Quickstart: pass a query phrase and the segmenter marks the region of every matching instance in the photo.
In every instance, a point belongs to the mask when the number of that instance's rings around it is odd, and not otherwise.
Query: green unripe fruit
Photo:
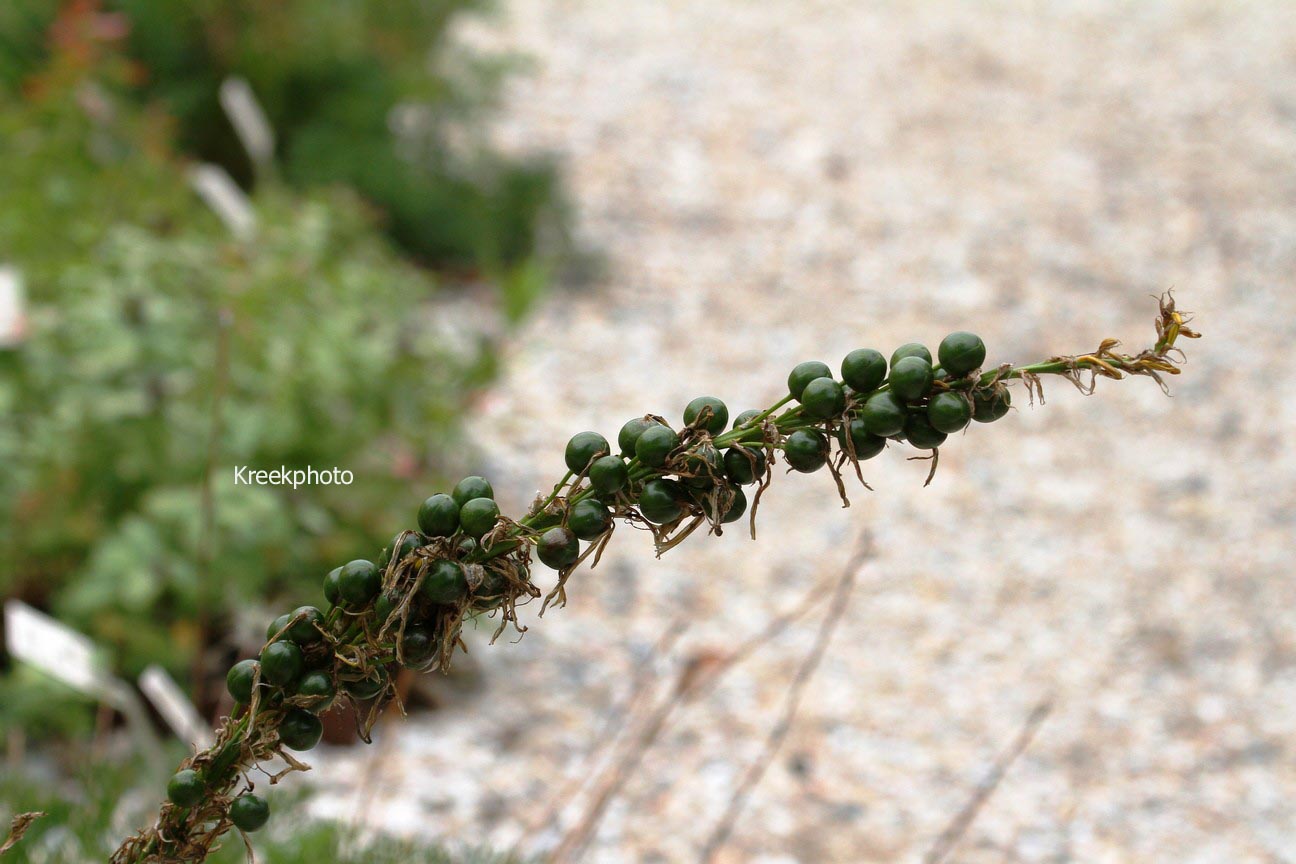
[[[288,627],[286,634],[289,639],[301,645],[310,644],[323,638],[319,626],[323,626],[324,618],[320,610],[312,606],[303,606],[297,608],[291,615],[291,619],[295,619]]]
[[[938,348],[939,364],[954,377],[961,377],[981,367],[985,360],[986,346],[979,336],[964,331],[948,334],[941,342]]]
[[[331,605],[336,605],[340,599],[340,584],[339,579],[342,567],[338,567],[330,571],[323,580],[323,591],[326,601]]]
[[[906,416],[905,407],[896,395],[887,390],[870,396],[860,410],[859,418],[868,434],[884,438],[899,434],[903,429]]]
[[[994,422],[1007,414],[1011,404],[1010,392],[1001,385],[993,389],[989,388],[975,391],[973,417],[975,421],[982,423]]]
[[[226,683],[228,691],[235,701],[242,704],[250,704],[253,690],[253,684],[259,665],[258,661],[254,659],[244,659],[234,664],[227,673]]]
[[[460,514],[461,527],[465,534],[475,538],[480,538],[495,526],[501,513],[496,502],[488,498],[475,498],[463,505]]]
[[[905,357],[915,356],[924,359],[930,366],[932,363],[932,356],[929,350],[925,346],[920,343],[906,343],[895,350],[890,359],[890,365],[893,369],[898,361]]]
[[[638,510],[645,519],[655,524],[665,524],[678,518],[683,513],[679,503],[680,485],[673,481],[661,479],[648,480],[644,485],[637,502]]]
[[[358,606],[363,605],[371,601],[378,593],[381,587],[381,577],[377,568],[372,562],[362,559],[356,559],[342,566],[339,578],[339,590],[342,601]]]
[[[321,670],[314,670],[306,673],[299,682],[296,691],[296,695],[309,698],[312,702],[305,708],[312,713],[321,714],[328,710],[334,703],[336,696],[336,688],[329,673]]]
[[[907,417],[903,432],[906,439],[911,445],[919,449],[934,449],[940,446],[947,438],[946,434],[933,428],[925,412],[914,412]]]
[[[754,409],[750,409],[742,412],[735,418],[733,428],[736,429],[743,427],[752,419],[763,413],[762,411]]]
[[[405,630],[401,645],[404,665],[411,668],[420,668],[435,654],[437,646],[434,632],[430,628],[419,625],[408,625]]]
[[[972,416],[972,406],[966,397],[960,393],[949,391],[934,395],[928,404],[927,416],[931,426],[936,430],[943,433],[955,433],[967,426]]]
[[[876,389],[886,377],[888,366],[885,357],[879,352],[873,349],[861,348],[847,354],[841,364],[842,380],[859,394],[866,394]]]
[[[268,626],[266,632],[266,637],[267,641],[272,639],[286,628],[291,618],[291,613],[284,613],[273,620]]]
[[[469,501],[478,498],[494,499],[494,489],[485,478],[474,475],[463,478],[452,490],[451,497],[461,507]]]
[[[385,691],[388,685],[389,679],[386,672],[381,668],[375,668],[364,678],[343,681],[342,686],[350,695],[359,700],[365,700],[373,698]]]
[[[639,460],[646,466],[658,468],[664,466],[670,453],[679,446],[680,440],[676,432],[667,426],[656,424],[645,430],[639,437],[635,446],[635,452]]]
[[[255,794],[246,793],[234,799],[229,808],[229,816],[234,825],[243,832],[255,832],[265,825],[269,817],[269,807],[266,801]]]
[[[180,807],[191,807],[203,799],[205,792],[205,785],[199,774],[194,769],[185,769],[178,772],[167,782],[167,796],[171,802]]]
[[[932,385],[933,373],[930,362],[917,356],[901,357],[892,367],[889,379],[892,392],[899,398],[907,402],[918,400],[924,397]]]
[[[690,475],[682,477],[681,482],[693,488],[708,488],[713,485],[715,480],[724,476],[723,455],[708,442],[699,446],[685,457],[683,473]]]
[[[686,425],[692,426],[701,414],[704,408],[710,408],[710,414],[703,427],[707,431],[713,435],[718,435],[724,431],[729,419],[728,409],[724,402],[717,397],[707,396],[700,396],[689,402],[684,411],[683,418]]]
[[[831,370],[825,363],[817,361],[805,361],[797,365],[789,375],[787,383],[789,392],[795,399],[800,400],[805,387],[812,381],[818,378],[833,376]]]
[[[846,426],[838,429],[837,436],[843,450],[847,448],[845,435],[849,434],[855,458],[859,461],[870,459],[879,454],[885,447],[885,438],[870,433],[862,419],[854,418]]]
[[[557,526],[542,533],[537,545],[537,555],[541,562],[553,569],[560,570],[573,564],[579,556],[579,541],[574,532],[564,526]]]
[[[598,491],[604,494],[614,494],[620,491],[627,485],[629,478],[627,465],[620,456],[607,455],[594,460],[589,469],[588,477],[592,486]]]
[[[825,465],[829,454],[827,439],[820,433],[814,430],[801,429],[793,432],[785,439],[783,446],[785,460],[793,469],[803,473],[812,473]]]
[[[841,385],[830,377],[823,377],[812,380],[804,387],[800,401],[806,413],[813,418],[824,420],[836,417],[845,409],[845,393]]]
[[[442,604],[451,604],[459,601],[469,590],[465,571],[458,562],[448,559],[438,559],[431,564],[425,576],[420,589],[423,595],[432,602]]]
[[[297,751],[307,751],[317,745],[322,735],[322,723],[313,713],[297,708],[290,708],[285,712],[278,729],[280,743],[290,749]]]
[[[609,509],[602,502],[592,499],[584,499],[573,505],[568,515],[568,526],[579,539],[586,540],[594,540],[606,532],[612,526],[612,515]]]
[[[391,547],[394,560],[399,563],[423,545],[422,539],[417,532],[403,532],[393,538]]]
[[[726,450],[723,458],[726,474],[733,482],[743,485],[748,485],[753,483],[765,473],[766,460],[764,451],[755,448],[735,446]]]
[[[636,444],[640,435],[651,426],[660,424],[655,421],[639,417],[627,421],[621,428],[618,434],[618,445],[622,455],[627,457],[634,456],[636,451]]]
[[[389,592],[384,592],[375,600],[373,608],[373,616],[374,622],[380,626],[388,619],[398,604],[398,598]]]
[[[264,647],[260,655],[261,679],[275,686],[286,686],[291,684],[301,675],[304,668],[304,659],[300,647],[291,641],[279,640]]]
[[[587,469],[592,461],[598,457],[610,454],[610,447],[607,441],[601,434],[591,431],[585,431],[577,434],[570,439],[565,450],[565,461],[568,469],[574,474],[583,474]]]
[[[430,537],[442,537],[454,535],[459,526],[460,507],[451,496],[443,493],[437,493],[426,499],[420,507],[417,519],[420,531]]]
[[[727,524],[740,519],[747,509],[747,499],[744,491],[740,488],[735,487],[730,490],[734,494],[725,511],[719,520],[722,524]],[[706,510],[708,517],[713,517],[714,513],[709,496],[702,498],[700,502]]]

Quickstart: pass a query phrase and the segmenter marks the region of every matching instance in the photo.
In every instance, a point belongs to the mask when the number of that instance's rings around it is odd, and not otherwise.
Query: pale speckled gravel
[[[514,513],[559,473],[564,440],[584,427],[613,434],[625,418],[649,410],[676,417],[690,396],[714,392],[737,410],[773,401],[791,364],[971,328],[985,336],[993,363],[1088,348],[1107,335],[1146,341],[1157,293],[1172,285],[1205,332],[1170,400],[1149,381],[1104,382],[1090,399],[1055,381],[1046,404],[950,442],[932,487],[921,489],[925,468],[892,450],[869,465],[874,494],[852,487],[850,510],[838,507],[827,475],[781,477],[762,505],[760,537],[695,538],[656,563],[647,537],[624,529],[598,569],[575,576],[570,607],[538,620],[520,644],[472,645],[484,683],[443,710],[384,730],[376,751],[323,754],[318,808],[398,832],[512,844],[574,770],[668,621],[683,613],[693,622],[680,653],[730,646],[761,627],[839,565],[860,526],[869,525],[879,546],[781,756],[750,801],[724,862],[918,861],[1038,700],[1053,695],[1055,710],[969,831],[954,861],[1296,862],[1296,491],[1296,378],[1284,365],[1296,335],[1296,8],[1288,3],[828,3],[799,0],[611,3],[606,0],[510,0],[504,21],[465,36],[533,54],[537,73],[512,89],[501,142],[565,154],[585,238],[607,254],[608,271],[595,287],[552,297],[513,345],[502,380],[471,423],[503,503]],[[681,711],[608,814],[585,861],[693,861],[745,763],[761,745],[793,667],[814,636],[807,621],[736,669],[715,692]],[[553,842],[551,830],[530,834],[528,850]]]

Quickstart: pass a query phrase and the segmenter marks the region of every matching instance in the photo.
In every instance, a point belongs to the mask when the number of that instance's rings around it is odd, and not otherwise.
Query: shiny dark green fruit
[[[328,672],[321,670],[314,670],[306,673],[298,683],[295,695],[306,697],[312,701],[305,709],[315,714],[321,714],[328,710],[334,702],[336,697],[336,689],[331,676]]]
[[[840,414],[845,409],[845,393],[842,386],[830,377],[822,377],[813,380],[804,387],[800,401],[806,413],[816,419],[829,419]]]
[[[579,540],[572,530],[562,526],[557,526],[542,533],[537,545],[537,555],[541,562],[550,568],[560,570],[573,564],[579,556]]]
[[[291,641],[279,640],[264,647],[260,655],[261,676],[264,681],[277,686],[286,686],[294,682],[301,675],[304,668],[304,659],[300,647]]]
[[[386,622],[398,604],[399,598],[392,593],[388,592],[384,592],[375,600],[373,608],[373,619],[376,624],[380,625]]]
[[[646,482],[641,491],[637,505],[640,513],[647,520],[655,524],[665,524],[678,518],[682,512],[679,500],[682,494],[679,483],[663,479],[654,479]]]
[[[872,458],[880,453],[885,447],[885,438],[873,434],[869,432],[863,420],[859,418],[852,418],[849,423],[838,430],[837,437],[842,449],[846,449],[846,435],[850,435],[850,441],[856,460],[863,461]]]
[[[266,632],[266,637],[267,641],[274,638],[286,628],[291,618],[291,613],[284,613],[273,620],[268,626]]]
[[[591,431],[576,433],[569,441],[565,449],[564,457],[567,468],[574,474],[583,474],[594,459],[610,454],[610,446],[608,442],[601,434]]]
[[[340,588],[339,579],[342,567],[338,567],[330,571],[323,580],[323,591],[326,601],[332,605],[336,605],[340,599]]]
[[[743,485],[748,485],[753,483],[765,473],[766,460],[764,451],[755,448],[738,446],[727,449],[723,457],[726,475],[734,482]]]
[[[973,420],[982,423],[989,423],[1000,419],[1007,414],[1011,405],[1011,394],[1005,387],[998,387],[974,391],[974,401]]]
[[[635,455],[637,441],[640,435],[648,428],[653,425],[662,425],[654,421],[639,417],[627,421],[621,428],[618,434],[618,445],[622,455],[630,457]]]
[[[959,331],[947,335],[941,342],[938,348],[938,357],[940,365],[955,377],[961,377],[981,367],[985,360],[986,346],[979,336],[965,331]]]
[[[398,563],[418,549],[422,547],[423,543],[422,539],[416,531],[402,532],[393,538],[391,546],[393,558]]]
[[[381,576],[376,566],[368,560],[356,559],[343,565],[339,578],[339,589],[341,598],[349,604],[362,605],[371,601],[378,593],[381,587]]]
[[[194,769],[184,769],[174,774],[167,783],[167,796],[171,802],[180,807],[191,807],[203,799],[205,792],[205,785],[199,774]]]
[[[285,712],[278,729],[280,743],[292,750],[299,751],[310,750],[319,743],[323,730],[321,721],[313,714],[300,708],[290,708]]]
[[[918,356],[910,356],[899,359],[891,368],[889,379],[892,391],[899,399],[909,402],[923,398],[931,387],[933,379],[933,371],[930,363]]]
[[[897,362],[904,357],[915,356],[926,360],[930,366],[932,363],[932,356],[928,348],[920,343],[906,343],[895,350],[890,359],[890,365],[893,369]]]
[[[646,466],[658,468],[664,466],[670,453],[679,446],[680,442],[678,435],[674,430],[666,426],[658,424],[647,429],[639,436],[635,446],[635,452],[639,460]]]
[[[573,505],[568,515],[568,526],[579,539],[586,540],[593,540],[605,533],[612,526],[612,515],[608,507],[598,500],[587,498]]]
[[[324,617],[318,608],[311,606],[300,606],[290,616],[293,621],[286,632],[287,637],[300,645],[310,644],[324,638],[319,628],[323,625]]]
[[[434,630],[421,625],[408,625],[405,630],[401,645],[404,663],[407,667],[416,668],[424,666],[436,652],[437,645]]]
[[[783,446],[785,460],[794,470],[804,473],[814,472],[825,465],[829,454],[827,439],[818,431],[806,429],[793,431],[785,440]]]
[[[450,493],[453,500],[461,507],[469,501],[479,498],[494,499],[494,489],[485,478],[474,475],[463,478]]]
[[[733,497],[729,500],[729,504],[719,521],[723,524],[731,523],[741,518],[747,509],[747,499],[743,489],[734,486],[730,491]],[[712,517],[713,513],[710,495],[702,497],[699,502],[707,512],[708,517]]]
[[[374,698],[386,690],[389,680],[387,673],[382,668],[375,668],[364,678],[344,680],[342,686],[345,691],[358,700],[364,700]]]
[[[887,390],[870,396],[860,410],[859,418],[868,434],[883,438],[895,435],[902,431],[906,416],[906,408],[896,395]]]
[[[437,604],[451,604],[459,601],[468,592],[468,583],[464,569],[458,562],[448,559],[438,559],[430,565],[419,590],[427,599]]]
[[[607,455],[596,459],[591,463],[588,474],[591,485],[598,491],[605,494],[614,494],[622,490],[628,482],[629,477],[627,465],[620,456]]]
[[[460,508],[452,496],[441,492],[428,497],[419,508],[417,520],[420,532],[430,537],[442,537],[454,535],[459,526]]]
[[[715,480],[724,476],[724,466],[722,453],[707,441],[685,456],[683,473],[689,475],[681,478],[681,482],[693,488],[708,488],[713,485]]]
[[[948,391],[934,395],[928,403],[927,416],[931,426],[937,431],[950,434],[960,431],[970,422],[972,415],[972,405],[962,393]]]
[[[735,419],[732,428],[737,429],[746,425],[749,421],[763,413],[761,410],[753,409],[749,409],[740,413]]]
[[[478,539],[494,528],[500,516],[499,508],[495,501],[489,498],[477,498],[469,501],[461,508],[460,517],[461,527],[465,534]]]
[[[805,387],[813,380],[824,377],[832,377],[831,369],[824,363],[817,361],[806,361],[798,364],[790,373],[787,381],[789,393],[796,399],[800,400]]]
[[[948,438],[946,434],[933,428],[926,414],[920,410],[908,415],[903,432],[906,440],[913,446],[919,449],[936,449]]]
[[[846,385],[861,394],[867,394],[876,389],[886,377],[888,366],[886,359],[881,353],[873,349],[861,348],[852,351],[846,355],[841,364],[842,378]]]
[[[236,702],[242,704],[249,704],[252,696],[254,679],[259,666],[258,660],[253,659],[244,659],[234,664],[227,673],[226,682],[228,691]]]
[[[237,797],[230,803],[229,816],[235,827],[245,832],[255,832],[265,825],[269,817],[269,807],[266,801],[257,795],[250,793],[246,793]]]
[[[701,396],[690,401],[685,409],[683,417],[685,424],[691,426],[696,422],[705,409],[710,409],[708,417],[703,428],[714,436],[723,432],[728,424],[729,416],[728,408],[723,401],[716,397],[710,396]]]

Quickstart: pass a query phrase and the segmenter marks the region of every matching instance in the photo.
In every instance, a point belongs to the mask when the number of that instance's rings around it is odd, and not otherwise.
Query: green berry
[[[751,447],[735,446],[726,450],[723,458],[726,474],[733,482],[743,485],[748,485],[753,483],[765,473],[766,460],[764,451]]]
[[[338,567],[330,571],[324,579],[323,586],[323,591],[326,601],[331,605],[336,605],[340,599],[340,586],[339,579],[342,567]]]
[[[627,465],[620,456],[607,455],[596,459],[591,463],[588,474],[591,485],[602,494],[614,494],[622,490],[628,482],[629,477]]]
[[[291,618],[291,613],[284,613],[273,620],[267,628],[266,633],[267,642],[272,639],[286,628]]]
[[[681,479],[684,484],[694,488],[708,488],[713,485],[715,480],[724,476],[723,458],[720,452],[708,442],[687,454],[684,461],[683,473],[687,475]]]
[[[236,827],[244,832],[255,832],[265,825],[269,817],[269,807],[266,801],[255,794],[246,793],[239,796],[230,804],[229,813],[231,820]]]
[[[553,569],[560,570],[573,564],[579,556],[579,539],[568,527],[556,526],[543,533],[539,539],[537,546],[537,555],[541,562]]]
[[[890,365],[893,370],[898,361],[904,357],[915,356],[926,360],[929,365],[932,363],[932,356],[929,350],[923,345],[919,343],[906,343],[895,350],[890,359]]]
[[[319,741],[322,735],[322,722],[313,714],[300,708],[289,708],[280,721],[278,732],[280,741],[284,746],[296,751],[304,751],[312,749]]]
[[[640,417],[627,421],[621,428],[618,434],[618,445],[622,455],[627,457],[634,456],[636,451],[636,444],[640,435],[651,426],[660,424],[655,421]]]
[[[635,446],[635,452],[639,460],[646,466],[659,468],[664,466],[670,453],[679,446],[680,440],[675,431],[669,427],[657,423],[646,430],[639,436]]]
[[[873,349],[861,348],[852,351],[846,355],[841,364],[842,380],[857,393],[866,394],[876,389],[886,377],[888,366],[885,357],[879,352]]]
[[[805,387],[812,381],[818,378],[833,376],[831,370],[825,363],[817,361],[805,361],[797,365],[789,375],[787,383],[789,392],[795,399],[800,400]]]
[[[598,500],[587,498],[573,505],[568,515],[568,526],[579,539],[586,540],[593,540],[604,534],[612,525],[612,515],[608,507]]]
[[[969,401],[962,393],[948,391],[934,395],[928,403],[927,416],[931,426],[936,430],[943,433],[954,433],[963,429],[971,421],[972,407]]]
[[[919,449],[934,449],[940,446],[947,438],[947,434],[934,429],[925,412],[918,411],[910,414],[906,420],[903,432],[906,440],[913,446]]]
[[[484,478],[476,475],[463,478],[452,490],[451,497],[461,508],[469,501],[479,498],[494,499],[494,493],[493,486]]]
[[[437,493],[426,499],[420,507],[417,519],[420,531],[430,537],[443,537],[453,535],[459,527],[460,509],[452,496],[442,493]]]
[[[742,412],[735,418],[733,428],[737,429],[746,425],[750,421],[764,412],[756,409],[750,409]]]
[[[438,559],[430,565],[419,590],[432,602],[442,604],[451,604],[459,601],[469,591],[466,575],[462,565],[450,559]]]
[[[846,435],[849,434],[855,458],[860,461],[870,459],[879,454],[885,447],[885,438],[870,433],[862,419],[853,417],[847,425],[838,430],[837,436],[842,448],[846,450]]]
[[[381,626],[390,616],[398,604],[399,599],[390,592],[384,592],[374,601],[373,614],[373,618],[375,623]]]
[[[480,538],[492,529],[496,524],[500,516],[499,508],[495,501],[489,498],[475,498],[463,505],[460,515],[462,530],[471,537]]]
[[[975,421],[982,423],[994,422],[1007,414],[1011,404],[1011,395],[1007,388],[1001,385],[992,389],[988,388],[975,391],[973,417]]]
[[[886,391],[870,396],[860,410],[859,417],[867,433],[879,437],[890,437],[902,431],[906,416],[905,406],[892,392]]]
[[[410,531],[399,534],[393,538],[391,547],[395,559],[398,563],[418,549],[422,547],[423,543],[422,539],[417,532]]]
[[[381,577],[376,566],[368,560],[356,559],[343,565],[339,578],[340,597],[348,603],[359,606],[368,603],[378,594],[381,587]]]
[[[947,335],[941,342],[938,348],[938,356],[940,365],[956,378],[961,377],[981,367],[985,361],[986,347],[980,337],[969,332],[959,331]]]
[[[304,659],[300,647],[291,641],[279,640],[264,647],[260,655],[261,679],[275,686],[286,686],[292,683],[301,675],[304,668]]]
[[[570,439],[565,450],[565,461],[568,469],[574,474],[583,474],[593,460],[599,457],[610,454],[610,447],[608,442],[601,434],[591,431],[585,431],[577,434]]]
[[[306,673],[299,682],[296,689],[296,695],[309,698],[311,703],[305,709],[315,714],[321,714],[328,710],[334,702],[336,697],[336,690],[331,676],[328,672],[321,670],[315,670]]]
[[[253,690],[253,683],[260,664],[254,659],[244,659],[234,664],[227,673],[226,682],[228,691],[235,701],[242,704],[250,704]]]
[[[907,402],[919,400],[925,396],[930,388],[933,380],[933,372],[930,362],[918,356],[909,356],[900,359],[892,365],[889,379],[892,392],[902,400]]]
[[[295,620],[290,624],[286,633],[287,637],[300,645],[305,645],[321,640],[323,637],[318,626],[323,626],[324,618],[320,610],[312,606],[299,607],[291,614],[291,618]]]
[[[654,479],[646,482],[641,491],[638,502],[638,510],[645,519],[655,524],[665,524],[678,518],[682,512],[679,502],[682,493],[680,485],[674,481],[663,479]]]
[[[710,408],[710,414],[703,427],[707,431],[713,435],[718,435],[724,431],[729,419],[728,409],[724,402],[717,397],[707,396],[700,396],[689,402],[685,409],[683,418],[686,425],[692,426],[701,414],[704,408]]]
[[[845,393],[841,385],[830,377],[823,377],[812,380],[804,387],[800,400],[805,412],[813,418],[824,420],[838,416],[845,409]]]
[[[785,439],[783,447],[786,461],[793,469],[803,473],[814,472],[826,464],[829,452],[827,440],[822,434],[815,430],[801,429],[793,432]]]
[[[201,801],[205,793],[205,785],[199,774],[194,769],[185,769],[178,772],[167,782],[167,795],[171,802],[180,807],[191,807]]]
[[[731,523],[741,518],[747,507],[747,497],[741,488],[735,487],[730,490],[733,496],[727,508],[719,521],[723,524]],[[713,513],[709,496],[703,498],[702,503],[709,517],[713,516]]]
[[[377,696],[386,690],[389,680],[386,671],[380,667],[373,669],[365,678],[346,680],[342,682],[342,686],[350,695],[359,700],[366,700]]]
[[[404,665],[410,668],[419,668],[426,664],[436,652],[437,644],[435,634],[430,628],[420,625],[411,625],[406,627],[401,644]]]

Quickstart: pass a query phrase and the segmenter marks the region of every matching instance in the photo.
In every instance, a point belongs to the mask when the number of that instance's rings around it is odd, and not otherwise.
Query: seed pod
[[[307,751],[317,745],[322,735],[322,724],[319,718],[307,711],[296,708],[290,708],[285,712],[278,729],[280,743],[290,749],[297,751]]]
[[[258,830],[267,823],[269,815],[269,806],[265,800],[254,794],[245,793],[236,798],[231,803],[229,812],[231,820],[236,827],[245,832],[253,832]]]
[[[228,671],[226,681],[228,691],[236,703],[247,704],[251,702],[254,678],[259,668],[258,660],[248,658],[235,663]]]
[[[473,475],[464,478],[452,489],[451,498],[461,507],[471,500],[478,498],[494,499],[494,491],[491,485],[485,478]]]
[[[201,801],[205,793],[205,785],[198,772],[192,769],[185,769],[178,772],[167,782],[167,796],[171,802],[181,807],[190,807]]]
[[[593,460],[601,456],[610,454],[610,447],[607,441],[601,434],[591,431],[585,431],[577,434],[570,439],[565,450],[565,462],[569,470],[574,474],[581,474],[585,472]]]
[[[666,426],[658,424],[648,428],[639,436],[635,446],[635,451],[638,458],[644,465],[657,468],[664,466],[669,455],[680,443],[680,439],[674,430]]]
[[[817,361],[805,361],[794,367],[788,378],[788,389],[793,398],[800,400],[805,387],[813,380],[824,377],[832,377],[831,369],[824,363]]]
[[[793,431],[785,440],[783,446],[785,459],[791,468],[803,473],[812,473],[825,465],[829,452],[827,441],[819,431],[807,429]]]
[[[537,554],[541,562],[550,568],[559,570],[574,563],[579,556],[579,541],[575,534],[567,528],[558,526],[548,530],[541,536],[537,545]]]
[[[709,408],[711,412],[703,428],[714,436],[723,432],[728,423],[729,415],[728,409],[724,402],[716,397],[710,396],[702,396],[694,399],[686,406],[683,416],[686,425],[692,426],[701,414],[704,408]]]
[[[881,353],[873,349],[861,348],[850,352],[843,360],[841,366],[842,380],[859,394],[867,394],[876,389],[886,377],[888,367],[886,359]]]
[[[420,531],[430,537],[439,537],[452,536],[459,528],[459,506],[451,496],[443,493],[438,493],[427,498],[421,506],[418,513],[418,523]]]

